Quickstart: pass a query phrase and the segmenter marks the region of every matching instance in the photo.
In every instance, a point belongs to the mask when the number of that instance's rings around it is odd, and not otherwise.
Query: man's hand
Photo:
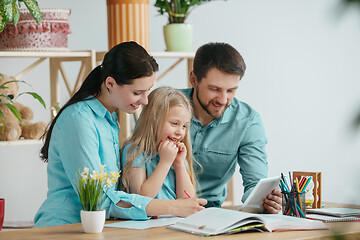
[[[274,189],[271,194],[270,193],[264,201],[263,206],[265,209],[264,213],[272,214],[276,214],[280,212],[278,211],[281,211],[282,205],[282,199],[281,192],[279,188],[275,189]]]

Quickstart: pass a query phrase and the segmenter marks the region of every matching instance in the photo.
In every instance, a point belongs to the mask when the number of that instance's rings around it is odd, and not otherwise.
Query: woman
[[[114,171],[119,173],[120,167],[120,152],[118,139],[119,131],[116,114],[114,112],[117,108],[131,114],[142,104],[146,105],[149,92],[154,83],[155,73],[158,69],[157,63],[141,46],[134,42],[126,42],[118,45],[111,49],[105,56],[102,64],[94,69],[85,80],[81,87],[69,101],[65,104],[51,124],[43,147],[41,151],[41,158],[48,163],[47,169],[48,177],[48,191],[47,198],[40,208],[35,216],[35,227],[49,226],[76,223],[80,222],[81,203],[75,189],[75,181],[80,170],[87,166],[91,170],[100,170],[100,165],[105,165],[108,172]],[[206,200],[200,199],[159,200],[134,194],[128,194],[113,188],[108,191],[102,208],[106,210],[107,218],[112,217],[135,219],[146,219],[150,216],[168,214],[180,216],[186,216],[203,209],[202,205],[206,204]]]

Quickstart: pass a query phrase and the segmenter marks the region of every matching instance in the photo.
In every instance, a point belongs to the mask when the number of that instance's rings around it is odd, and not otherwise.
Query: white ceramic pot
[[[81,222],[85,233],[99,233],[103,231],[104,224],[105,222],[106,212],[105,210],[97,211],[87,211],[81,210]]]

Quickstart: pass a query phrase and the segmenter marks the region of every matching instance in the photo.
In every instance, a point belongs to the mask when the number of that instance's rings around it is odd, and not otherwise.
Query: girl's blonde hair
[[[170,108],[176,106],[180,106],[188,110],[192,117],[192,106],[190,100],[179,90],[169,87],[159,87],[150,93],[148,97],[148,105],[144,106],[133,133],[131,137],[123,145],[131,144],[126,156],[127,160],[123,170],[122,181],[123,187],[129,192],[129,171],[133,164],[133,162],[142,152],[146,158],[143,162],[144,163],[149,160],[156,154],[158,147],[161,141],[161,133]],[[182,141],[187,149],[187,154],[186,158],[188,173],[195,188],[196,183],[196,179],[193,166],[192,147],[191,143],[189,126]]]

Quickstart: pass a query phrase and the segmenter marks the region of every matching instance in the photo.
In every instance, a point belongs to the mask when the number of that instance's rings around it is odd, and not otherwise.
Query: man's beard
[[[214,101],[212,99],[207,105],[200,100],[199,95],[199,89],[197,86],[196,91],[196,96],[199,103],[203,110],[207,112],[209,115],[215,119],[220,118],[223,114],[224,112],[230,104],[231,103],[227,102],[221,111],[212,112],[209,107]]]

